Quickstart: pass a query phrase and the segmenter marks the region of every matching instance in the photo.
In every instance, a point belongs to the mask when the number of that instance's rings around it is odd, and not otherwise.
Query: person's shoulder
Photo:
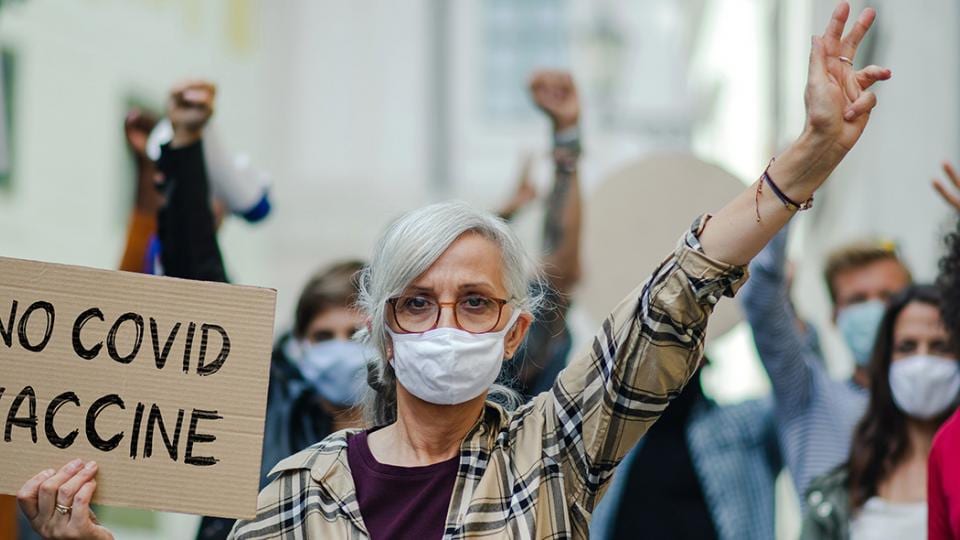
[[[328,436],[319,442],[278,462],[269,473],[270,478],[285,473],[304,469],[309,470],[325,468],[337,460],[341,453],[347,449],[348,437],[359,430],[353,429],[336,432]]]
[[[946,421],[945,421],[934,437],[931,452],[942,452],[945,446],[955,447],[960,445],[960,408]]]

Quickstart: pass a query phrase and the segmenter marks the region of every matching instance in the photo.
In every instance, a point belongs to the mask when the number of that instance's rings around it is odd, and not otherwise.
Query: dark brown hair
[[[836,302],[835,278],[843,272],[861,268],[880,261],[891,260],[899,263],[909,278],[911,274],[898,256],[894,244],[890,242],[871,241],[865,241],[846,245],[831,251],[828,256],[824,269],[824,276],[832,302]]]
[[[364,265],[361,261],[351,260],[335,264],[315,274],[307,283],[302,291],[296,308],[293,332],[296,337],[300,338],[304,337],[310,323],[313,319],[328,309],[339,307],[352,307],[356,302],[359,291],[359,274]]]
[[[942,313],[944,322],[955,348],[960,347],[960,220],[958,220],[956,230],[945,238],[947,252],[940,261],[940,273],[937,283],[942,293]]]
[[[889,380],[889,374],[894,344],[894,329],[898,317],[909,304],[917,302],[939,307],[941,298],[939,289],[930,285],[912,285],[892,297],[879,327],[869,366],[870,393],[868,407],[855,430],[848,463],[848,484],[851,509],[858,509],[870,498],[876,495],[878,486],[906,456],[910,446],[906,427],[908,416],[895,405]],[[937,421],[942,422],[952,411],[946,411]]]

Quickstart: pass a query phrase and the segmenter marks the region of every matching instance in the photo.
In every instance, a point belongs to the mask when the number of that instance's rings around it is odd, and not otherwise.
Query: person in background
[[[856,427],[845,465],[812,481],[806,496],[807,505],[801,536],[802,540],[843,539],[891,539],[922,538],[927,530],[927,462],[933,437],[940,425],[953,412],[960,390],[960,360],[947,332],[940,310],[941,295],[937,287],[914,284],[891,298],[879,328],[869,367],[869,402],[866,412]]]
[[[934,438],[929,459],[927,490],[928,502],[928,540],[960,540],[960,459],[960,410],[943,425]],[[941,260],[938,284],[942,292],[942,312],[945,325],[955,346],[960,348],[960,219],[955,230],[946,237],[947,252]],[[934,185],[943,198],[960,214],[960,198],[954,192],[960,188],[960,178],[950,163],[943,163],[944,171],[953,186],[953,191],[940,181],[935,181]]]
[[[440,203],[404,214],[385,231],[364,274],[359,301],[367,320],[364,336],[377,355],[368,365],[370,429],[341,432],[279,463],[259,498],[256,519],[238,521],[230,535],[235,538],[359,538],[524,537],[587,538],[590,517],[618,463],[679,394],[700,363],[707,322],[720,296],[732,296],[746,278],[746,265],[811,198],[861,136],[877,100],[867,87],[890,76],[889,71],[856,71],[839,56],[851,57],[873,21],[874,11],[867,8],[846,36],[842,36],[851,8],[843,1],[835,10],[824,34],[812,41],[806,97],[807,122],[798,139],[779,155],[759,180],[713,214],[697,218],[670,255],[605,318],[590,347],[570,362],[550,390],[512,411],[489,399],[504,359],[513,358],[532,321],[537,301],[528,291],[532,265],[515,234],[500,219],[460,203]],[[93,522],[88,505],[96,489],[97,464],[76,460],[56,471],[41,471],[22,486],[17,499],[34,528],[53,538],[111,538],[111,532]],[[65,514],[52,510],[57,503],[69,509]]]
[[[158,121],[156,117],[149,112],[134,108],[129,111],[125,119],[124,128],[126,143],[133,157],[136,171],[136,183],[134,204],[128,224],[126,243],[119,267],[120,270],[141,273],[145,272],[151,239],[156,235],[156,221],[158,211],[163,201],[156,187],[155,183],[158,172],[154,163],[147,155],[147,141],[150,133],[155,127]]]
[[[365,382],[366,364],[363,347],[351,339],[363,325],[363,318],[354,305],[358,295],[358,278],[363,264],[358,261],[344,261],[324,269],[311,278],[302,291],[297,303],[293,329],[278,340],[272,355],[263,444],[260,488],[268,482],[268,472],[282,459],[298,452],[342,429],[360,427],[361,419],[357,406]],[[221,540],[226,538],[235,520],[222,518],[203,517],[196,540]]]
[[[867,401],[869,379],[866,368],[875,334],[889,297],[910,284],[911,274],[888,245],[861,243],[848,245],[833,252],[828,258],[824,273],[833,306],[833,318],[855,358],[856,367],[850,380],[840,381],[831,378],[812,333],[803,331],[790,301],[785,269],[787,234],[785,227],[750,264],[751,278],[741,292],[740,301],[751,328],[761,361],[771,381],[776,417],[784,460],[800,496],[806,491],[812,479],[837,467],[846,457],[854,427],[863,414]]]
[[[642,538],[652,540],[696,539],[713,540],[767,540],[775,537],[775,483],[782,464],[771,398],[751,400],[736,405],[720,406],[704,395],[700,382],[701,368],[696,371],[688,384],[647,434],[624,459],[612,481],[607,496],[594,511],[590,538],[601,540]]]
[[[211,236],[197,228],[197,237],[191,238],[170,222],[180,220],[183,228],[206,222],[206,213],[198,206],[205,201],[210,208],[216,233],[227,213],[237,215],[251,223],[260,222],[270,213],[269,182],[265,175],[252,167],[247,155],[227,153],[209,125],[214,111],[216,88],[212,83],[198,80],[178,84],[171,90],[167,107],[168,117],[158,121],[148,113],[137,110],[129,112],[125,127],[128,144],[134,154],[138,172],[137,193],[120,270],[219,281],[227,280],[218,251],[210,246]],[[172,233],[177,246],[165,250],[160,238],[158,222],[167,220],[163,233]],[[175,266],[165,269],[164,259]],[[171,202],[164,197],[170,194],[175,196]]]
[[[572,338],[565,320],[570,304],[570,296],[580,277],[581,196],[578,175],[578,164],[581,152],[581,140],[579,124],[581,106],[576,87],[570,72],[544,70],[533,73],[530,83],[530,92],[536,106],[548,116],[552,125],[554,176],[553,187],[547,199],[543,227],[543,255],[541,262],[547,286],[533,294],[544,297],[544,307],[532,326],[514,362],[507,364],[504,371],[504,383],[515,390],[526,400],[550,388],[566,363],[572,344]],[[532,159],[528,156],[524,162],[518,186],[513,196],[498,214],[508,220],[537,197],[531,178]]]

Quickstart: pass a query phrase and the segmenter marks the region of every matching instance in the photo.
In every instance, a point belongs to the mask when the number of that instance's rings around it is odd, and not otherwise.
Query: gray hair
[[[417,277],[424,273],[458,238],[469,232],[477,233],[497,244],[502,254],[503,280],[514,307],[534,314],[542,301],[542,278],[536,264],[524,249],[521,242],[505,221],[487,212],[478,210],[463,202],[453,201],[434,204],[406,213],[390,225],[378,241],[371,262],[362,270],[358,306],[368,318],[370,329],[360,336],[375,356],[368,361],[368,389],[363,402],[364,416],[368,426],[382,426],[396,421],[396,375],[388,360],[387,307],[388,300],[403,293]],[[515,408],[519,401],[515,391],[495,384],[489,392],[490,399]]]

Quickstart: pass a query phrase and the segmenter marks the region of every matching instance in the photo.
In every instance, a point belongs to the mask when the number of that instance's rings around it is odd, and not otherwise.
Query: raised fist
[[[530,91],[535,104],[551,118],[555,131],[562,131],[578,124],[580,112],[580,103],[575,84],[569,72],[556,70],[542,70],[534,73],[530,81]]]

